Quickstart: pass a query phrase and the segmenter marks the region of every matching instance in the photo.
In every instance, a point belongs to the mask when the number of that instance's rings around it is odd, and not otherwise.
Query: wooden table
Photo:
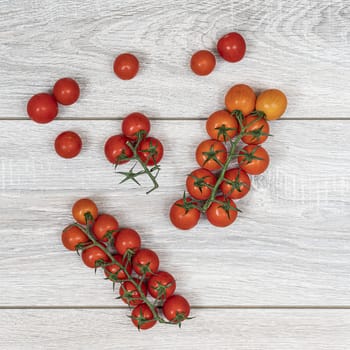
[[[225,0],[101,1],[0,0],[0,171],[1,189],[0,212],[0,349],[275,349],[350,349],[350,163],[349,150],[350,128],[349,110],[350,90],[350,9],[348,1],[247,1]],[[247,83],[257,91],[274,87],[282,89],[289,98],[288,110],[282,120],[271,123],[273,137],[265,144],[271,156],[271,166],[265,174],[254,178],[251,193],[238,204],[242,211],[236,223],[227,229],[217,229],[204,222],[190,232],[177,231],[168,222],[169,205],[182,194],[186,174],[196,166],[194,151],[198,143],[206,137],[205,120],[210,113],[223,107],[223,97],[228,88],[237,83]],[[184,323],[182,329],[161,324],[146,332],[137,332],[126,316],[128,312],[99,271],[96,275],[82,265],[78,256],[63,249],[60,240],[61,230],[71,222],[70,207],[76,199],[88,196],[93,198],[102,210],[115,215],[123,226],[130,226],[141,232],[144,245],[158,251],[162,267],[176,275],[179,291],[191,302],[194,319]],[[108,136],[119,133],[121,119],[132,111],[142,111],[152,118],[152,133],[165,143],[165,155],[160,176],[160,189],[146,197],[149,184],[145,179],[141,189],[131,184],[119,185],[112,166],[104,159],[103,146]],[[58,119],[47,125],[37,125],[26,117],[26,102],[32,94],[49,90],[57,79],[65,76],[75,77],[81,85],[81,99],[75,106],[61,108]],[[188,65],[191,54],[200,49],[214,50],[217,39],[228,31],[240,31],[247,40],[247,55],[240,63],[230,64],[218,58],[216,70],[208,77],[194,76]],[[60,159],[52,149],[56,134],[70,129],[82,134],[84,145],[81,155],[71,160]],[[133,81],[121,81],[112,74],[113,57],[124,51],[131,51],[139,57],[142,69]]]

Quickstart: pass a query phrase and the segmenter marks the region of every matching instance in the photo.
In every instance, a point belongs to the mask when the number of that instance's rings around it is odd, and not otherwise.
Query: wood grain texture
[[[344,0],[298,1],[223,0],[207,1],[186,0],[176,1],[165,0],[161,4],[156,0],[138,1],[91,0],[82,2],[67,0],[58,3],[47,0],[34,1],[12,0],[0,0],[0,64],[2,68],[0,74],[0,118],[19,118],[25,115],[26,102],[32,94],[49,90],[57,79],[64,76],[72,76],[78,80],[82,89],[81,99],[75,106],[61,109],[59,118],[83,117],[88,118],[122,117],[135,110],[143,111],[153,118],[204,118],[217,109],[222,107],[224,94],[231,85],[242,82],[248,83],[258,91],[274,87],[284,90],[289,99],[289,108],[284,118],[340,118],[349,117],[346,102],[350,85],[349,4]],[[240,31],[247,40],[247,54],[243,61],[233,65],[219,59],[215,72],[207,77],[197,77],[189,71],[189,60],[192,53],[200,49],[214,50],[219,37],[230,31]],[[113,59],[118,54],[127,51],[134,52],[142,62],[139,75],[132,81],[121,81],[112,74]]]
[[[203,121],[154,121],[152,134],[162,138],[165,148],[165,155],[159,180],[161,188],[147,197],[144,193],[148,186],[140,189],[131,184],[118,185],[113,169],[104,158],[102,150],[104,141],[110,134],[119,132],[120,121],[93,121],[83,124],[77,121],[58,121],[46,126],[40,126],[28,121],[0,121],[3,136],[0,141],[0,152],[2,183],[0,210],[2,221],[0,233],[5,242],[0,247],[0,305],[120,305],[107,282],[102,281],[102,274],[96,276],[82,265],[76,255],[65,251],[60,242],[60,231],[71,222],[70,209],[73,202],[80,197],[89,196],[95,199],[101,210],[116,215],[123,227],[130,225],[141,233],[145,246],[154,248],[160,255],[162,266],[176,276],[180,292],[187,296],[193,305],[202,306],[258,305],[350,305],[350,275],[348,269],[350,245],[348,238],[350,205],[350,161],[342,147],[350,137],[350,121],[283,121],[271,123],[273,136],[266,146],[271,156],[271,167],[265,174],[254,178],[251,194],[237,203],[243,212],[235,224],[227,229],[218,229],[208,225],[204,219],[196,229],[189,232],[178,231],[168,223],[168,209],[170,204],[182,194],[186,174],[197,166],[193,156],[196,145],[205,137]],[[79,130],[87,146],[77,159],[67,160],[58,158],[51,147],[56,134],[66,129]],[[25,139],[30,134],[30,144]]]
[[[0,310],[0,347],[7,350],[40,349],[50,350],[64,348],[74,350],[88,348],[92,350],[97,349],[111,350],[118,349],[137,349],[144,350],[154,347],[161,349],[177,349],[188,350],[192,349],[249,350],[297,350],[301,349],[316,350],[347,350],[350,346],[350,310],[344,310],[226,310],[193,310],[194,319],[184,322],[181,329],[165,325],[158,325],[148,331],[138,332],[130,323],[127,310]]]

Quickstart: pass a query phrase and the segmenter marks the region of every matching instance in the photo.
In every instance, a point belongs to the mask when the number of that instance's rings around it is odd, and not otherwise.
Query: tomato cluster
[[[243,84],[238,84],[229,89],[225,97],[225,109],[214,112],[208,118],[206,122],[206,129],[210,139],[205,140],[198,145],[195,156],[200,168],[194,170],[187,176],[186,187],[189,195],[177,200],[170,208],[170,219],[175,227],[186,230],[196,227],[202,212],[213,226],[225,227],[233,223],[236,219],[239,211],[234,201],[242,198],[249,192],[251,185],[250,175],[258,175],[263,173],[269,165],[269,156],[267,151],[260,145],[267,140],[269,133],[269,126],[268,121],[280,118],[287,108],[287,99],[282,91],[275,89],[266,90],[257,96],[251,87]],[[231,164],[236,164],[231,168]]]
[[[131,320],[138,329],[149,329],[157,323],[181,324],[181,322],[189,318],[190,306],[187,300],[179,294],[174,294],[176,289],[176,282],[173,276],[168,272],[159,270],[159,259],[156,253],[150,249],[142,248],[140,234],[131,228],[120,228],[118,220],[111,215],[105,213],[100,214],[96,205],[91,199],[83,198],[74,203],[72,210],[72,215],[76,222],[63,230],[62,235],[62,244],[69,250],[76,250],[81,256],[83,262],[88,268],[103,269],[107,280],[113,281],[113,290],[116,283],[120,283],[119,298],[132,309]],[[165,318],[161,316],[160,307]]]

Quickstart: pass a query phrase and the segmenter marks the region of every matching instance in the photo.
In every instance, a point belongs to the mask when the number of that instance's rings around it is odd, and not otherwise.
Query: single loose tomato
[[[223,196],[217,196],[207,210],[206,213],[208,221],[213,225],[219,227],[225,227],[231,224],[236,220],[238,212],[235,204],[230,198],[226,198]]]
[[[192,202],[191,198],[186,198],[186,202],[182,199],[177,200],[171,207],[169,215],[171,221],[174,226],[180,229],[184,230],[188,230],[196,226],[200,218],[200,211],[196,207],[196,203]]]
[[[258,97],[256,103],[256,110],[261,111],[265,113],[265,118],[268,120],[272,120],[279,119],[285,111],[287,107],[287,99],[284,93],[277,89],[270,89],[262,92]]]
[[[216,64],[216,60],[214,55],[209,51],[205,50],[201,50],[199,51],[198,51],[192,55],[190,65],[192,70],[195,74],[203,76],[206,75],[210,74],[214,69]]]
[[[70,105],[75,103],[78,99],[80,95],[80,89],[78,84],[74,79],[66,77],[66,78],[59,79],[55,84],[53,90],[53,94],[55,98],[60,104],[65,105]]]
[[[93,225],[92,230],[96,238],[100,241],[107,242],[109,238],[105,236],[112,235],[112,236],[115,234],[119,227],[118,221],[111,215],[107,214],[102,214],[98,216]]]
[[[137,58],[132,54],[128,53],[123,53],[116,57],[113,68],[115,73],[120,79],[125,80],[129,80],[135,77],[139,69],[139,62]]]
[[[138,329],[143,330],[149,329],[153,327],[156,323],[157,321],[154,317],[152,311],[146,303],[144,303],[139,305],[134,308],[131,314],[131,319],[133,323]]]
[[[60,156],[64,158],[72,158],[76,156],[80,153],[82,146],[82,141],[80,137],[77,133],[70,131],[65,131],[57,136],[55,140],[55,144],[54,145],[56,153]]]
[[[243,116],[249,115],[255,108],[256,96],[252,88],[247,85],[243,84],[239,84],[230,88],[225,97],[225,104],[227,109],[231,112],[238,110],[242,112]]]
[[[114,282],[127,279],[128,277],[127,275],[121,267],[116,264],[114,264],[106,266],[105,270],[105,274],[107,278]],[[125,268],[129,276],[132,272],[132,268],[131,264],[126,261],[123,261],[123,257],[121,255],[117,254],[113,256],[116,261]]]
[[[106,253],[100,248],[96,246],[94,246],[83,250],[83,251],[81,255],[83,261],[85,265],[91,268],[94,268],[99,267],[95,264],[100,260],[106,262],[110,261]]]
[[[64,229],[61,237],[62,243],[66,249],[74,251],[75,250],[77,245],[80,244],[89,242],[89,239],[87,235],[79,228],[77,226],[71,225]]]
[[[141,240],[140,236],[135,230],[128,228],[124,228],[120,230],[115,238],[114,243],[115,248],[120,255],[124,256],[128,251],[135,252],[140,249],[141,244]]]
[[[246,44],[244,39],[238,32],[232,32],[227,34],[220,38],[217,44],[217,50],[221,57],[227,61],[232,62],[238,62],[244,57],[246,49]]]
[[[56,101],[54,97],[47,93],[40,93],[31,97],[27,104],[27,112],[30,118],[34,121],[38,123],[48,123],[52,121],[56,117],[58,113],[58,106]]]
[[[137,274],[142,276],[143,275],[147,278],[154,274],[158,271],[159,263],[159,259],[156,253],[153,251],[149,249],[139,249],[133,257],[132,261],[132,265],[134,270]]]
[[[106,142],[104,148],[105,155],[108,160],[112,163],[116,165],[126,163],[130,160],[126,159],[129,158],[133,156],[133,152],[127,144],[128,140],[130,143],[130,140],[126,137],[122,135],[114,135],[109,138]]]
[[[163,156],[163,146],[161,142],[156,138],[152,137],[147,137],[141,141],[139,146],[137,152],[141,160],[147,165],[155,165],[159,163]]]
[[[213,139],[220,141],[227,141],[237,135],[238,131],[238,123],[235,117],[231,115],[228,111],[224,110],[219,110],[210,115],[206,123],[206,129],[209,136]]]
[[[148,282],[148,291],[151,296],[158,299],[163,300],[168,298],[172,295],[174,294],[176,287],[176,282],[174,278],[170,273],[163,271],[158,271],[155,275],[151,276],[151,277]]]
[[[240,168],[244,170],[249,174],[258,175],[264,172],[267,168],[269,164],[269,156],[267,152],[263,147],[254,145],[247,145],[239,152],[238,161]]]
[[[260,144],[266,141],[269,135],[269,125],[267,121],[262,117],[253,115],[248,115],[250,116],[245,117],[243,121],[243,125],[245,126],[245,134],[242,138],[242,141],[247,144],[253,144],[255,145]]]
[[[86,224],[86,213],[90,215],[94,221],[97,217],[98,215],[98,210],[96,204],[91,200],[87,198],[83,198],[75,202],[72,208],[72,213],[73,217],[78,223],[82,224]]]
[[[151,126],[149,118],[143,114],[138,112],[135,112],[130,114],[123,119],[122,126],[122,131],[125,136],[134,141],[136,141],[138,137],[137,135],[142,131],[142,136],[145,137],[149,133]]]
[[[119,294],[121,298],[124,302],[125,303],[131,306],[135,306],[143,303],[140,292],[139,292],[134,284],[130,281],[126,281],[121,284],[119,291]],[[141,290],[145,297],[147,294],[147,287],[145,283],[143,282],[141,283],[140,279],[134,278],[133,280],[136,284],[140,286]]]
[[[243,197],[248,193],[250,188],[251,182],[249,177],[245,171],[239,168],[233,168],[226,171],[224,175],[224,179],[220,185],[220,189],[225,197],[233,199],[239,199]]]
[[[187,190],[192,197],[198,200],[207,200],[210,196],[212,192],[212,189],[215,185],[217,180],[215,175],[208,170],[203,168],[199,168],[191,172],[187,177],[186,182],[186,186]]]
[[[179,323],[187,319],[189,315],[190,311],[190,306],[188,302],[185,298],[180,295],[174,295],[170,297],[164,302],[163,309],[163,313],[166,318],[171,322],[175,323]]]
[[[210,139],[211,140],[206,140],[200,143],[196,151],[196,160],[200,167],[210,170],[219,170],[227,160],[227,150],[224,144],[216,140]]]

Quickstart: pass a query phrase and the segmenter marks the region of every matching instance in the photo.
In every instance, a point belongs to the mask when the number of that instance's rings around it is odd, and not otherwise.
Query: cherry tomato
[[[213,201],[207,210],[206,213],[208,221],[213,225],[219,227],[225,227],[231,224],[236,220],[237,214],[236,206],[234,202],[230,199],[223,196],[218,196],[214,199],[222,203],[214,202]]]
[[[115,282],[120,280],[124,280],[128,278],[125,272],[116,264],[112,264],[105,267],[105,273],[106,277]],[[132,268],[131,264],[126,261],[123,261],[123,257],[121,255],[117,254],[113,256],[116,261],[120,264],[125,267],[129,275],[132,273]]]
[[[131,319],[133,323],[138,329],[143,330],[149,329],[153,327],[156,323],[157,321],[154,317],[152,311],[146,303],[144,303],[139,305],[134,308],[131,314]]]
[[[214,55],[209,51],[205,50],[201,50],[199,51],[198,51],[192,55],[190,65],[192,70],[195,74],[203,76],[206,75],[210,74],[214,69],[216,64],[216,60]]]
[[[123,119],[122,126],[122,131],[125,136],[134,141],[138,140],[137,139],[137,134],[141,131],[143,131],[143,137],[147,137],[146,136],[149,132],[151,127],[149,118],[145,116],[145,115],[141,113],[136,112],[130,114],[126,117]]]
[[[132,260],[132,265],[135,272],[139,275],[143,275],[147,278],[154,274],[158,271],[159,263],[159,259],[156,253],[153,251],[149,249],[141,249],[137,251]]]
[[[243,125],[247,127],[245,129],[246,135],[242,137],[242,141],[247,144],[253,144],[255,145],[260,144],[266,141],[268,137],[269,133],[269,125],[267,121],[263,118],[256,116],[250,115],[246,117],[245,117],[243,121]]]
[[[158,299],[163,300],[168,298],[172,295],[174,294],[176,287],[176,282],[173,276],[167,272],[163,271],[158,271],[155,275],[151,276],[151,277],[148,282],[148,291],[151,296]]]
[[[186,186],[187,190],[192,197],[198,200],[207,200],[210,196],[212,191],[212,187],[214,187],[216,183],[217,177],[208,170],[203,168],[200,168],[193,171],[188,176],[186,180]]]
[[[227,141],[237,135],[238,131],[238,123],[235,117],[231,115],[228,111],[224,110],[219,110],[210,115],[206,123],[206,129],[209,136],[213,139],[220,141]]]
[[[227,159],[227,151],[225,145],[219,141],[210,139],[211,140],[206,140],[200,143],[196,151],[196,160],[200,167],[210,170],[219,170],[226,161]]]
[[[243,84],[239,84],[230,88],[225,97],[225,104],[227,109],[231,112],[235,110],[241,111],[244,116],[248,115],[253,112],[255,108],[256,96],[254,92],[248,85]]]
[[[56,153],[60,156],[64,158],[72,158],[76,156],[80,153],[82,146],[82,141],[80,137],[77,133],[70,131],[65,131],[57,136],[54,145]]]
[[[180,295],[174,295],[170,297],[164,302],[163,309],[163,313],[166,318],[170,321],[174,323],[179,323],[183,321],[188,318],[190,311],[190,306],[188,302],[185,298]]]
[[[233,168],[226,171],[224,175],[224,179],[220,185],[220,189],[226,198],[227,197],[233,199],[239,199],[243,197],[248,193],[250,188],[251,182],[249,177],[245,171],[239,168]]]
[[[88,237],[81,229],[76,226],[71,225],[64,229],[62,233],[61,240],[62,238],[62,243],[66,249],[74,251],[75,250],[77,245],[82,243],[86,243],[90,241]]]
[[[287,99],[284,93],[277,89],[270,89],[262,92],[258,97],[256,103],[256,110],[261,111],[265,113],[265,118],[268,120],[272,120],[279,119],[285,111],[287,107]]]
[[[200,218],[200,211],[195,207],[190,198],[186,198],[186,202],[184,205],[184,200],[182,199],[177,200],[171,207],[169,215],[171,221],[174,226],[180,229],[184,230],[188,230],[196,226]]]
[[[113,68],[115,73],[120,79],[125,80],[129,80],[135,77],[139,69],[139,62],[137,58],[133,55],[129,53],[123,53],[125,54],[121,54],[115,59]]]
[[[238,158],[238,163],[241,169],[245,170],[249,174],[258,175],[264,172],[267,168],[269,164],[269,156],[267,152],[263,147],[254,145],[246,145],[240,152]]]
[[[92,217],[94,221],[97,218],[98,214],[98,210],[96,205],[92,200],[85,198],[83,198],[74,203],[74,204],[72,208],[72,213],[73,217],[78,223],[82,224],[86,224],[86,221],[85,214],[89,213]]]
[[[240,34],[235,32],[232,32],[227,34],[220,38],[217,44],[217,48],[218,52],[223,59],[230,62],[238,62],[244,57],[246,49],[246,44],[244,38]]]
[[[114,135],[109,138],[106,142],[104,148],[105,155],[106,157],[111,163],[116,164],[121,164],[126,163],[130,160],[125,159],[125,156],[129,158],[133,156],[133,152],[127,144],[128,141],[130,141],[128,138],[122,135]]]
[[[148,137],[144,139],[143,139],[140,144],[137,151],[139,156],[143,162],[147,165],[154,165],[159,163],[163,156],[163,146],[161,142],[157,139],[153,137]]]
[[[119,291],[119,294],[121,298],[124,302],[125,303],[131,306],[135,306],[143,303],[140,292],[137,289],[134,284],[130,281],[126,281],[121,284]],[[143,293],[146,297],[147,293],[147,287],[144,281],[141,285],[142,294]],[[140,279],[134,278],[134,280],[139,286],[140,284]]]
[[[106,253],[100,248],[96,246],[94,246],[83,250],[83,251],[81,255],[83,261],[85,265],[91,268],[96,268],[96,263],[98,260],[102,260],[106,262],[110,261]]]
[[[124,228],[120,230],[115,238],[114,243],[115,248],[120,255],[124,256],[127,252],[127,251],[131,251],[135,252],[140,249],[141,244],[141,240],[140,236],[135,230],[128,228]]]
[[[80,89],[78,84],[74,79],[70,78],[62,78],[57,81],[54,86],[53,90],[53,94],[55,98],[60,104],[65,105],[69,105],[73,104],[78,100],[80,93]]]
[[[34,121],[38,123],[48,123],[52,121],[56,117],[58,113],[58,107],[57,103],[55,99],[52,95],[45,93],[40,93],[31,97],[27,104],[27,112],[30,118]]]
[[[107,214],[102,214],[98,216],[93,225],[92,230],[96,238],[100,241],[107,242],[108,240],[109,239],[105,236],[110,232],[115,234],[119,227],[118,221],[111,215]]]

